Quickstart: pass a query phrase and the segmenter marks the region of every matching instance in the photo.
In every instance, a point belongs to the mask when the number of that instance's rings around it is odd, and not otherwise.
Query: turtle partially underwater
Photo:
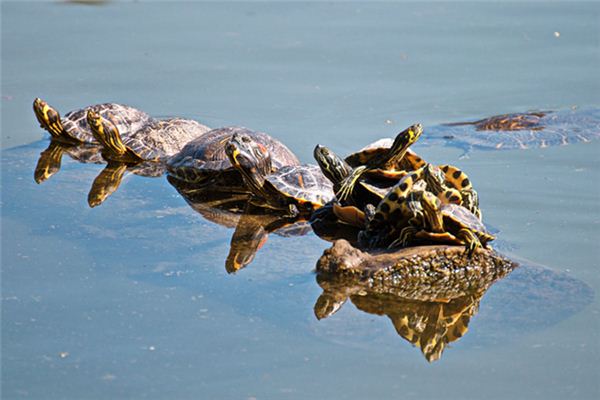
[[[137,131],[153,119],[151,116],[141,110],[128,106],[115,103],[106,103],[88,106],[84,108],[68,112],[62,118],[58,111],[40,98],[36,98],[33,103],[33,109],[41,128],[45,129],[51,136],[54,140],[69,144],[91,143],[99,144],[97,140],[93,135],[87,120],[88,111],[92,111],[99,114],[104,118],[109,118],[119,131],[124,135]]]
[[[139,175],[151,177],[161,176],[165,171],[165,162],[188,142],[208,132],[210,128],[196,121],[182,118],[172,118],[161,120],[152,120],[136,131],[130,131],[123,134],[111,120],[92,110],[88,110],[87,120],[93,135],[102,147],[102,156],[109,162],[106,168],[93,183],[88,200],[91,207],[101,204],[119,185],[125,172],[129,170]]]
[[[274,172],[279,169],[286,166],[296,166],[300,164],[295,154],[282,143],[264,132],[254,131],[244,127],[230,126],[212,130],[201,137],[188,143],[176,154],[167,161],[167,170],[169,175],[182,181],[199,185],[213,186],[218,184],[220,188],[227,188],[232,192],[249,192],[249,189],[245,186],[241,175],[237,169],[233,167],[225,151],[225,146],[235,134],[242,134],[252,138],[256,143],[268,150],[271,161],[271,169],[268,173]]]
[[[447,345],[458,340],[468,332],[470,319],[479,312],[476,336],[480,346],[482,337],[493,336],[487,345],[513,336],[552,325],[583,309],[594,297],[590,287],[568,275],[556,272],[526,260],[515,261],[491,250],[479,249],[471,260],[463,257],[461,248],[456,246],[421,246],[402,249],[371,252],[360,251],[344,240],[337,240],[317,262],[317,282],[323,291],[314,305],[315,316],[320,320],[325,319],[327,338],[334,339],[338,331],[340,337],[349,337],[373,343],[386,332],[376,330],[371,318],[366,326],[357,326],[358,314],[345,314],[331,318],[349,299],[361,312],[387,316],[393,324],[397,334],[419,349],[428,362],[432,362],[440,359]],[[486,300],[480,311],[480,301],[485,294]],[[494,290],[487,292],[493,284]]]
[[[568,110],[519,113],[499,115],[474,121],[443,124],[428,128],[423,142],[430,145],[439,144],[462,148],[467,152],[473,149],[493,150],[510,149],[545,148],[543,147],[593,141],[600,138],[600,109],[593,108],[585,109],[576,108]]]
[[[241,174],[246,185],[253,194],[253,201],[263,207],[287,211],[292,215],[309,214],[334,198],[333,186],[316,165],[297,165],[283,167],[272,173],[272,160],[268,148],[253,140],[251,136],[244,134],[236,134],[226,143],[225,151],[231,163]]]
[[[250,264],[258,251],[266,242],[270,233],[288,237],[305,235],[311,230],[309,225],[303,220],[296,217],[291,217],[286,213],[275,213],[249,203],[250,194],[234,194],[218,185],[200,187],[170,176],[167,178],[169,182],[192,208],[210,222],[235,229],[230,241],[230,249],[225,262],[225,268],[228,273],[234,273]]]

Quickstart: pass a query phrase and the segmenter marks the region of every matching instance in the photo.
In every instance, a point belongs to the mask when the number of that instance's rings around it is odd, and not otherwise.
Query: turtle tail
[[[40,98],[36,98],[33,103],[33,109],[41,128],[42,128],[49,132],[51,136],[57,139],[63,139],[67,138],[71,139],[71,137],[65,133],[62,123],[60,115],[57,111]]]
[[[93,135],[104,148],[109,153],[114,156],[124,156],[128,151],[127,147],[124,145],[117,127],[112,122],[105,118],[104,118],[98,113],[92,110],[88,110],[87,115],[87,120]]]

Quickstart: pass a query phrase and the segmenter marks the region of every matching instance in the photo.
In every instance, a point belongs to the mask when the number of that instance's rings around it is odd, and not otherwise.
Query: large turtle
[[[317,165],[299,165],[282,167],[272,174],[272,162],[269,150],[263,145],[253,140],[251,136],[241,133],[236,133],[228,142],[225,147],[226,153],[231,163],[241,174],[245,183],[255,197],[253,197],[260,205],[279,210],[288,210],[291,215],[302,214],[309,214],[334,198],[333,187],[331,183],[323,174]]]
[[[271,165],[272,169],[269,173],[285,166],[296,166],[300,164],[296,156],[282,143],[264,132],[254,131],[244,127],[232,126],[215,129],[188,143],[176,154],[167,161],[167,170],[169,175],[183,181],[200,185],[212,185],[218,182],[220,187],[229,187],[231,191],[248,191],[244,185],[241,175],[232,165],[225,152],[225,144],[236,134],[243,134],[252,138],[255,142],[268,149],[271,159]]]
[[[149,114],[132,107],[115,103],[108,103],[93,105],[66,113],[62,118],[58,111],[39,98],[36,98],[33,103],[33,109],[40,126],[48,132],[54,140],[69,144],[92,143],[99,143],[93,135],[87,121],[87,114],[90,110],[101,115],[102,117],[111,119],[121,134],[126,135],[130,132],[135,132],[152,120]]]
[[[428,128],[426,137],[423,141],[427,144],[434,144],[438,143],[461,148],[467,152],[473,149],[495,150],[504,149],[517,149],[538,148],[582,142],[587,142],[600,138],[600,108],[582,109],[575,108],[568,110],[519,113],[498,115],[474,121],[443,124]]]

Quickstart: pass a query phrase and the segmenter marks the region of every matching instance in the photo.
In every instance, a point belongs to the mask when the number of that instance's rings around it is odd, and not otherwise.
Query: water
[[[349,302],[334,316],[317,322],[312,309],[321,291],[311,270],[328,243],[311,234],[290,238],[272,234],[251,265],[233,276],[223,268],[232,230],[207,222],[191,209],[164,178],[129,177],[101,207],[90,209],[85,202],[90,184],[102,167],[64,160],[61,172],[40,186],[31,179],[38,155],[47,145],[31,111],[31,100],[38,95],[63,111],[109,100],[134,105],[156,116],[178,115],[197,119],[211,126],[240,124],[277,135],[307,163],[315,143],[323,143],[343,154],[382,136],[391,135],[414,121],[430,124],[526,110],[600,106],[598,27],[600,8],[596,3],[515,3],[335,4],[114,2],[100,6],[31,2],[2,2],[2,394],[3,398],[388,398],[596,398],[600,393],[597,364],[600,358],[597,332],[600,327],[598,292],[599,231],[598,142],[523,151],[473,151],[467,159],[459,159],[463,150],[418,145],[414,148],[429,161],[454,163],[468,172],[480,194],[485,220],[499,230],[499,242],[513,254],[547,266],[558,280],[563,273],[580,283],[573,300],[530,299],[525,311],[511,301],[522,276],[513,275],[489,289],[465,336],[448,347],[440,361],[427,363],[420,352],[397,335],[389,319],[359,311]],[[518,312],[547,319],[510,317]]]

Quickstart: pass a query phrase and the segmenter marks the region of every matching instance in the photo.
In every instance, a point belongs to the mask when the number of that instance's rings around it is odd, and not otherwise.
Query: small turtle
[[[233,135],[226,145],[225,150],[231,163],[241,174],[246,184],[260,205],[265,205],[270,208],[281,210],[289,210],[291,215],[310,213],[334,198],[333,187],[331,183],[323,174],[317,165],[303,165],[285,166],[272,173],[272,163],[269,150],[263,145],[253,140],[251,136],[242,133]]]
[[[370,146],[358,152],[347,157],[345,161],[355,169],[351,173],[344,181],[336,194],[339,200],[343,201],[350,196],[356,183],[364,173],[375,170],[388,175],[394,171],[398,171],[400,177],[404,176],[406,170],[414,170],[416,165],[420,163],[415,160],[409,163],[411,166],[406,166],[407,160],[403,161],[409,147],[418,140],[423,131],[421,124],[416,124],[409,127],[397,135],[389,148],[384,147],[380,145],[374,146]]]
[[[423,216],[422,220],[423,226],[419,229],[418,224],[411,224],[403,229],[399,238],[392,245],[401,244],[405,245],[412,242],[416,239],[452,244],[460,244],[465,245],[467,254],[470,258],[477,248],[484,247],[495,238],[475,215],[464,207],[454,204],[443,204],[428,191],[420,199]]]
[[[268,149],[271,159],[272,172],[285,166],[296,166],[300,164],[297,158],[284,144],[265,133],[251,130],[243,127],[232,126],[215,129],[188,143],[175,155],[167,161],[167,170],[169,175],[186,182],[197,184],[206,184],[210,185],[218,182],[221,187],[230,187],[234,190],[247,190],[243,188],[241,175],[232,165],[225,152],[225,144],[236,134],[243,134],[249,136],[257,143]]]
[[[87,113],[91,110],[105,118],[110,118],[120,132],[125,135],[138,130],[153,119],[148,114],[140,110],[124,105],[113,103],[107,103],[89,106],[82,109],[71,111],[61,117],[58,111],[39,98],[36,98],[33,103],[33,109],[37,119],[41,127],[50,133],[53,139],[61,142],[70,144],[91,143],[98,143],[92,133],[87,121]]]
[[[509,149],[543,148],[556,145],[563,145],[581,142],[587,142],[600,138],[600,109],[575,109],[559,111],[551,111],[520,113],[499,115],[475,121],[444,124],[428,128],[427,138],[423,141],[427,144],[441,143],[445,145],[463,148],[466,154],[472,149],[494,150]]]

